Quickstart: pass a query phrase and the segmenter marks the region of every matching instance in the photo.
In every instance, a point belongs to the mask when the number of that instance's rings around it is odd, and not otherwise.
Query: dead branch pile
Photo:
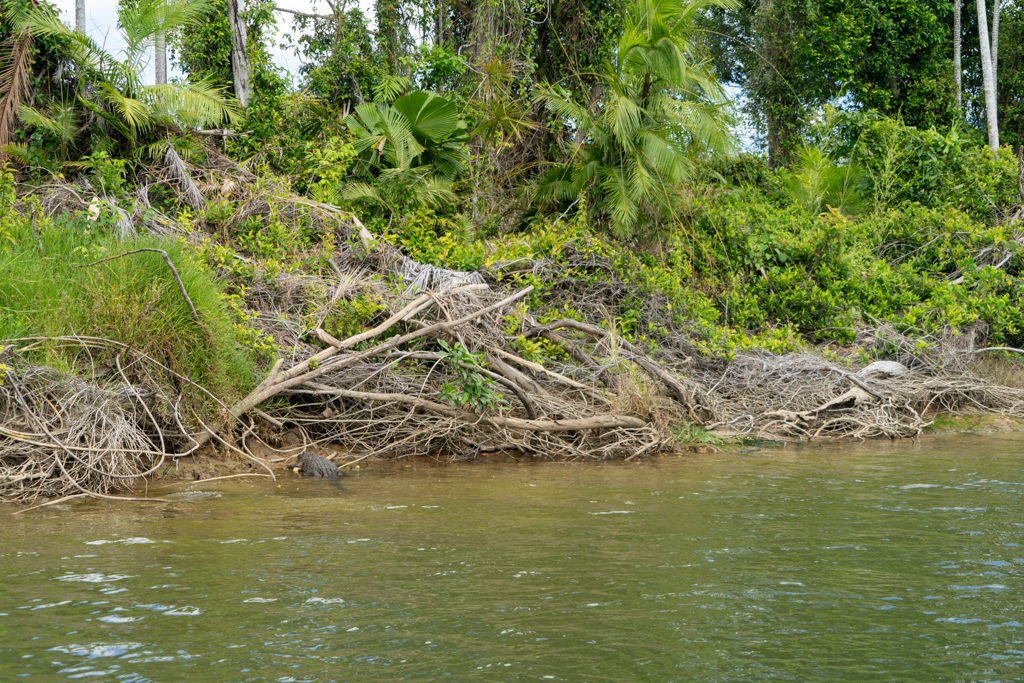
[[[164,457],[159,442],[155,443],[143,428],[146,420],[141,403],[114,389],[104,389],[96,384],[45,368],[8,359],[0,386],[0,502],[30,502],[38,498],[57,497],[84,493],[102,495],[112,491],[126,490]]]
[[[729,433],[790,440],[859,439],[878,437],[901,438],[918,436],[935,413],[995,412],[1024,418],[1024,390],[995,385],[966,371],[923,367],[912,369],[896,361],[876,361],[856,372],[817,356],[802,353],[778,356],[766,353],[745,353],[737,356],[720,375],[704,376],[705,396],[717,418],[706,427]]]
[[[160,467],[166,458],[190,455],[200,447],[196,428],[210,434],[209,420],[217,420],[213,407],[227,408],[205,389],[148,356],[117,341],[92,337],[16,338],[0,349],[0,502],[30,503],[39,499],[71,496],[110,497],[109,493],[127,490]],[[41,353],[43,357],[57,352],[70,367],[60,371],[28,361]],[[248,455],[231,444],[220,441],[227,449]],[[244,438],[252,428],[241,429],[234,432]]]
[[[579,458],[638,457],[665,447],[665,433],[652,423],[650,406],[639,412],[616,411],[613,395],[529,361],[508,350],[508,338],[502,331],[502,314],[529,293],[530,287],[505,297],[479,282],[398,298],[403,305],[376,326],[342,341],[317,328],[315,335],[325,345],[308,357],[278,364],[252,394],[231,408],[237,418],[276,396],[290,399],[264,409],[274,422],[301,425],[314,440],[337,442],[360,454],[390,457],[429,455],[452,459],[476,456],[482,452],[506,450],[533,454],[545,458]],[[452,355],[438,350],[438,339],[486,356],[487,364],[475,364],[468,369],[485,377],[499,398],[486,407],[451,404],[439,397],[454,380]]]

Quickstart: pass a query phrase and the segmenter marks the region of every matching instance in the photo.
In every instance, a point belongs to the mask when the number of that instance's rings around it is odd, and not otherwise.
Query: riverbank
[[[273,448],[260,443],[250,446],[250,453],[262,460],[262,465],[231,451],[217,452],[213,450],[168,462],[153,473],[144,487],[136,489],[136,493],[158,492],[169,486],[195,484],[249,476],[271,476],[291,480],[301,478],[289,469],[295,455],[310,447],[340,465],[345,474],[381,472],[395,474],[424,464],[438,466],[468,463],[519,465],[546,461],[524,453],[506,452],[485,453],[471,459],[456,460],[425,456],[401,458],[370,457],[364,454],[353,453],[335,444],[308,445],[295,444]],[[950,437],[988,435],[1000,438],[1024,432],[1024,418],[990,414],[935,414],[918,438],[908,439],[925,447],[931,443],[942,443]],[[750,452],[761,450],[771,453],[792,452],[808,444],[803,441],[770,439],[704,432],[698,441],[691,442],[679,441],[670,449],[647,457],[655,459],[696,456],[725,452]],[[894,441],[889,438],[855,442],[848,440],[831,442],[833,448],[883,449],[892,448]],[[609,463],[638,464],[646,459],[621,457]],[[596,464],[594,459],[577,460],[578,464]],[[299,440],[299,435],[294,434],[284,442]]]
[[[864,313],[856,326],[817,341],[784,323],[749,329],[725,324],[735,313],[743,288],[736,282],[712,297],[683,256],[688,241],[679,233],[656,245],[622,244],[595,230],[583,220],[543,222],[526,231],[461,241],[412,215],[401,225],[363,221],[348,209],[296,194],[285,179],[254,174],[210,150],[206,165],[184,168],[203,178],[204,210],[182,210],[182,180],[162,180],[163,199],[128,191],[113,198],[96,191],[92,175],[67,184],[21,185],[7,172],[8,236],[0,266],[13,276],[2,286],[0,409],[0,498],[16,503],[84,493],[110,496],[158,473],[180,472],[189,457],[204,452],[185,476],[202,478],[247,472],[274,472],[285,461],[270,452],[292,438],[305,445],[338,444],[370,462],[422,456],[457,462],[496,452],[553,460],[633,460],[723,438],[759,438],[792,441],[917,437],[940,414],[998,413],[1013,420],[1024,416],[1024,386],[1017,360],[990,346],[991,327],[977,317],[969,324],[919,328],[894,322],[917,309],[892,309],[887,320]],[[820,234],[821,218],[804,226],[836,249],[843,249],[839,233]],[[758,294],[764,313],[775,295],[772,289]],[[873,243],[850,243],[846,260]],[[708,205],[695,226],[720,210]],[[951,289],[975,295],[967,280]],[[835,279],[837,292],[852,281]]]

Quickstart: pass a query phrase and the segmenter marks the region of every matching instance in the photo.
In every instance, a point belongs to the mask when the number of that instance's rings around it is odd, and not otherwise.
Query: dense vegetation
[[[503,287],[533,285],[526,302],[541,324],[565,318],[594,323],[655,355],[683,336],[692,352],[726,360],[739,349],[793,350],[821,343],[843,350],[865,330],[886,326],[926,347],[963,330],[993,345],[1024,347],[1020,165],[1012,147],[985,147],[986,110],[976,16],[962,16],[962,57],[954,69],[953,7],[944,0],[890,2],[683,0],[466,2],[375,0],[373,16],[329,1],[320,13],[290,12],[263,0],[122,0],[119,27],[128,50],[116,56],[64,24],[46,2],[4,0],[0,17],[0,268],[0,339],[85,334],[122,341],[226,398],[244,395],[285,342],[261,321],[257,295],[287,275],[317,277],[330,273],[339,239],[356,239],[324,228],[324,212],[352,212],[371,233],[417,264],[476,274]],[[302,344],[313,327],[343,339],[386,318],[386,298],[377,290],[343,296],[321,289],[289,314]],[[1004,143],[1023,143],[1024,111],[1019,100],[1021,7],[1004,5],[995,84]],[[442,345],[463,389],[447,391],[448,402],[482,409],[501,401],[464,369],[484,363],[468,350]],[[138,247],[163,250],[176,265],[199,313],[191,318],[157,252],[78,267]],[[166,42],[183,78],[147,85],[141,76],[154,46]],[[268,41],[282,22],[303,64],[298,74],[284,74],[271,62]],[[519,353],[536,360],[560,356],[556,343],[508,328]]]

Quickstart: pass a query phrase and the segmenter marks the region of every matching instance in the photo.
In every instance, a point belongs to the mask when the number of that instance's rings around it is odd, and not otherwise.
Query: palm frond
[[[212,5],[211,0],[134,0],[133,2],[123,3],[119,15],[119,22],[126,45],[127,61],[137,64],[147,51],[154,45],[157,35],[161,33],[167,35],[196,24],[207,15]]]
[[[109,83],[101,82],[96,85],[96,96],[120,117],[127,129],[131,132],[133,137],[151,130],[156,121],[153,110],[145,101],[125,95]]]
[[[59,17],[46,5],[24,8],[8,7],[7,12],[14,30],[19,33],[26,30],[36,41],[52,39],[60,40],[66,46],[75,62],[84,69],[101,72],[113,59],[97,43],[84,34],[70,29],[61,22]]]
[[[143,88],[140,96],[150,107],[155,117],[174,122],[184,128],[196,128],[236,121],[241,114],[237,100],[227,92],[225,87],[216,85],[212,80],[203,79],[177,83],[149,86]]]
[[[50,111],[44,112],[23,104],[18,107],[18,117],[25,125],[38,127],[54,136],[63,144],[70,144],[74,140],[80,120],[78,112],[70,105],[57,104],[52,106]]]
[[[382,206],[386,204],[380,194],[374,186],[366,183],[356,182],[358,183],[349,183],[343,186],[340,192],[339,198],[345,201],[354,202],[364,202],[376,206]]]
[[[7,145],[11,141],[19,108],[24,100],[28,99],[29,91],[28,85],[32,55],[32,35],[23,29],[21,32],[12,32],[0,47],[0,146]]]

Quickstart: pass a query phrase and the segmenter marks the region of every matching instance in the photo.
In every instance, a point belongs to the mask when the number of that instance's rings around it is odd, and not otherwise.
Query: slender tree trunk
[[[441,46],[445,44],[444,34],[445,4],[444,0],[438,0],[435,9],[436,13],[435,18],[434,41],[434,46]]]
[[[986,0],[976,0],[978,20],[979,41],[986,108],[986,118],[989,146],[992,151],[998,150],[999,144],[997,112],[996,85],[994,79],[990,46]]]
[[[86,34],[85,0],[76,0],[75,8],[76,30],[81,33]]]
[[[352,95],[356,105],[362,104],[365,102],[363,94],[361,89],[361,85],[357,74],[353,71],[351,75],[353,87],[353,91]]]
[[[990,39],[991,45],[991,53],[993,80],[994,84],[998,84],[998,57],[999,29],[1001,6],[1000,0],[994,0],[991,33]]]
[[[166,40],[166,34],[161,29],[155,37],[155,81],[157,85],[163,85],[167,83],[167,63]]]
[[[962,58],[961,54],[962,40],[961,36],[962,32],[961,24],[962,4],[962,0],[954,0],[953,35],[954,84],[957,109],[962,111]]]
[[[227,0],[232,34],[232,40],[231,55],[235,95],[243,108],[247,107],[252,93],[251,74],[251,64],[246,52],[247,38],[244,20],[239,16],[239,0]]]

